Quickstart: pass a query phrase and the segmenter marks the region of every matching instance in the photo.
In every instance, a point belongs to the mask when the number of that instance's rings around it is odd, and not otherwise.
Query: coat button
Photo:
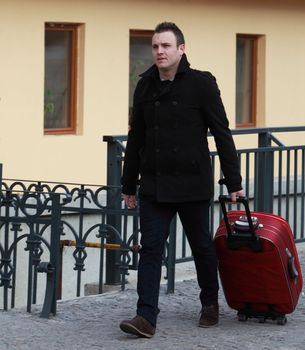
[[[160,176],[162,174],[159,172],[157,172],[157,176]]]
[[[160,151],[160,149],[158,147],[156,150],[156,153],[159,153]]]
[[[178,104],[178,102],[177,101],[173,101],[172,104],[173,106],[177,106]]]
[[[158,101],[156,101],[155,104],[156,107],[159,107],[160,106],[160,102]]]
[[[156,132],[159,128],[159,126],[157,125],[156,126],[155,124],[154,129]]]

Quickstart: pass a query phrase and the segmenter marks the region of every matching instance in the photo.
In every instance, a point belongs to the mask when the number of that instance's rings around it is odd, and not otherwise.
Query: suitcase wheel
[[[280,325],[285,325],[287,323],[287,319],[286,316],[280,316],[282,317],[278,317],[277,320],[277,324]]]
[[[247,321],[248,318],[247,315],[242,313],[238,313],[238,321],[243,322]]]
[[[265,316],[258,316],[258,319],[259,323],[265,323]]]

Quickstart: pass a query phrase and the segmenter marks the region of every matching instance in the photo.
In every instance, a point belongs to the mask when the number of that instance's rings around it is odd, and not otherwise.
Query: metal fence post
[[[255,190],[255,203],[254,205],[257,211],[268,212],[273,213],[273,201],[274,191],[273,187],[274,175],[274,156],[273,151],[267,150],[258,153],[256,173]],[[271,138],[268,130],[258,134],[258,147],[260,148],[271,147]]]
[[[120,184],[121,186],[122,149],[113,137],[104,135],[103,140],[107,142],[107,186],[111,186],[107,193],[107,208],[121,210],[121,195]],[[121,276],[120,275],[120,252],[113,250],[106,250],[106,266],[105,283],[111,285],[120,283]],[[121,232],[121,216],[118,211],[118,214],[107,214],[107,224],[112,226],[119,232]],[[107,243],[115,243],[120,244],[118,237],[113,233],[109,233],[107,236]]]
[[[54,285],[53,287],[52,304],[50,312],[52,312],[55,316],[57,307],[56,301],[57,303],[57,295],[58,273],[59,264],[60,248],[60,237],[61,229],[60,231],[61,218],[60,195],[61,194],[57,193],[50,194],[52,201],[51,225],[51,232],[50,261],[51,267],[54,267],[53,278]]]

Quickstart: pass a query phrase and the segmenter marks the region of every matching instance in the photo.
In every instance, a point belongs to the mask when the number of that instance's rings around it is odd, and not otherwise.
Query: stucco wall
[[[106,180],[106,144],[102,142],[102,136],[109,134],[127,134],[128,109],[129,29],[153,29],[156,24],[164,20],[175,21],[185,33],[187,53],[192,66],[204,70],[210,70],[215,74],[222,92],[223,99],[232,128],[234,128],[235,104],[235,59],[236,33],[266,34],[264,107],[259,118],[260,126],[305,125],[305,48],[304,44],[305,24],[305,4],[301,1],[174,1],[158,1],[46,0],[14,0],[10,1],[0,0],[0,162],[4,164],[4,177],[104,184]],[[44,22],[84,22],[84,54],[83,77],[80,92],[82,99],[80,127],[77,135],[48,136],[43,134],[44,56]]]

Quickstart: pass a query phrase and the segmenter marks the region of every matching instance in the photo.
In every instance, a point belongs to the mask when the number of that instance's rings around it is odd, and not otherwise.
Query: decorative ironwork
[[[10,188],[3,183],[4,190],[1,191],[0,202],[0,241],[0,287],[3,287],[3,309],[8,310],[9,293],[11,296],[11,308],[15,305],[15,291],[17,263],[17,248],[22,245],[28,256],[28,263],[27,276],[28,280],[27,297],[27,311],[31,312],[31,306],[36,298],[36,291],[32,287],[36,285],[39,268],[43,263],[41,260],[42,256],[48,258],[48,263],[57,266],[58,252],[57,246],[59,241],[59,195],[50,193],[43,199],[35,193],[26,190],[23,184],[17,183],[18,191],[16,191],[14,185]],[[56,270],[49,284],[50,289],[49,296],[50,300],[44,300],[44,308],[43,317],[47,317],[51,312],[56,314],[56,306],[53,299],[56,291]],[[44,238],[44,233],[48,231],[50,239]],[[44,254],[46,249],[49,254]],[[20,187],[24,190],[20,193]],[[45,306],[49,304],[49,309]]]
[[[82,295],[82,277],[86,269],[86,263],[88,255],[87,248],[99,248],[99,293],[103,293],[104,277],[104,249],[117,251],[119,258],[116,265],[120,275],[121,290],[125,288],[126,278],[129,269],[137,267],[137,251],[129,249],[130,244],[138,241],[137,237],[139,232],[137,221],[137,212],[128,210],[122,205],[120,187],[69,184],[61,184],[53,182],[48,182],[5,179],[2,185],[4,195],[1,199],[1,223],[5,220],[2,212],[6,206],[11,213],[15,210],[14,220],[11,215],[7,220],[14,228],[15,236],[14,241],[24,240],[25,250],[29,255],[29,269],[28,293],[27,310],[31,309],[31,303],[36,303],[38,273],[45,270],[41,268],[42,260],[46,250],[51,254],[51,241],[44,240],[43,236],[48,234],[49,224],[41,222],[42,218],[49,218],[52,214],[52,205],[50,198],[53,194],[59,196],[59,220],[57,224],[58,244],[58,260],[47,273],[47,288],[50,288],[50,281],[56,277],[58,280],[56,294],[57,298],[62,298],[63,294],[63,260],[64,250],[67,245],[74,248],[71,254],[74,260],[74,270],[76,274],[76,296]],[[14,264],[5,259],[5,253],[1,253],[2,265],[6,266],[0,276],[2,281],[7,284],[6,279],[11,282],[15,271],[16,257]],[[112,225],[110,218],[118,218],[125,217],[122,232]],[[119,208],[112,204],[119,198],[120,204]],[[15,293],[12,297],[11,308],[15,305]],[[107,243],[115,237],[115,244]],[[17,243],[15,243],[16,249],[14,253],[17,257]],[[50,293],[46,293],[45,298],[50,298]],[[45,305],[53,303],[45,300]],[[15,282],[10,286],[14,288]],[[4,300],[8,300],[7,294]],[[23,234],[26,229],[28,233]],[[37,268],[32,271],[33,267]],[[4,309],[8,308],[7,304]],[[59,238],[64,237],[68,239]]]

